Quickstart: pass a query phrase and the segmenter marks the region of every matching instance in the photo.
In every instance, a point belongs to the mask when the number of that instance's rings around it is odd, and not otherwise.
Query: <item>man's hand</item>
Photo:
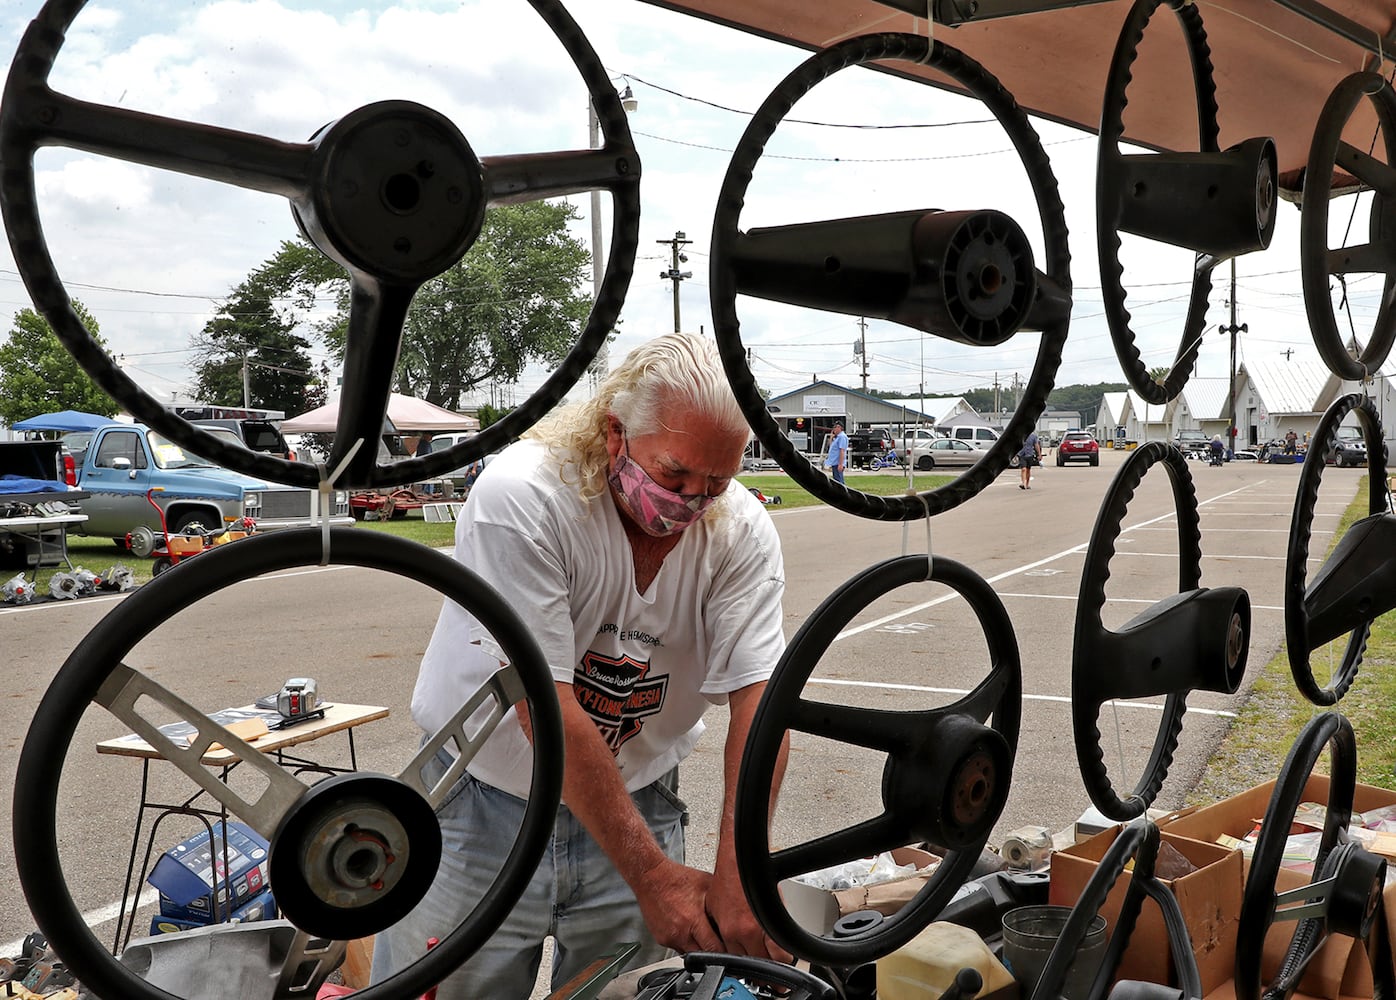
[[[767,936],[751,910],[735,872],[730,877],[714,876],[706,903],[708,915],[722,937],[722,952],[790,963],[794,958]]]
[[[644,873],[639,883],[633,886],[645,923],[659,944],[679,952],[724,952],[724,942],[710,921],[706,907],[713,876],[708,873],[667,859]]]

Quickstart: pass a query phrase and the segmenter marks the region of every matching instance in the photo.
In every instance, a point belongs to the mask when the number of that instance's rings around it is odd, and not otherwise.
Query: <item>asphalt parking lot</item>
[[[440,605],[439,596],[396,576],[360,569],[308,567],[237,586],[183,613],[137,646],[126,660],[205,710],[248,703],[297,675],[315,676],[329,700],[389,707],[390,718],[362,727],[356,740],[360,767],[392,772],[410,755],[418,738],[406,711],[416,667]],[[1101,499],[1125,455],[1104,450],[1100,466],[1037,469],[1031,492],[1017,489],[1017,472],[1007,472],[972,502],[931,520],[930,551],[963,562],[991,583],[1010,614],[1022,660],[1024,703],[1011,795],[994,837],[1027,823],[1062,829],[1088,806],[1071,735],[1071,642],[1082,567]],[[805,698],[893,710],[948,704],[983,678],[988,664],[983,637],[964,603],[939,585],[919,583],[894,591],[854,616],[815,667]],[[1201,511],[1204,586],[1243,586],[1253,604],[1252,669],[1268,660],[1281,642],[1284,550],[1300,467],[1238,463],[1217,469],[1190,462]],[[64,881],[102,940],[109,940],[129,852],[141,767],[130,759],[97,756],[95,742],[124,733],[126,727],[99,709],[88,708],[68,759],[50,763],[59,784],[62,872],[42,873]],[[821,507],[771,511],[784,545],[788,584],[786,616],[790,636],[840,583],[878,561],[927,548],[927,526],[877,523]],[[58,667],[95,622],[121,604],[118,597],[0,611],[11,682],[0,704],[0,810],[8,818],[17,759],[33,712]],[[772,837],[777,844],[798,842],[877,813],[881,762],[867,751],[798,734]],[[1130,504],[1107,586],[1106,625],[1115,627],[1177,589],[1176,520],[1166,477],[1160,468],[1146,478]],[[690,858],[710,865],[719,805],[723,715],[715,710],[710,730],[681,772],[681,793],[691,805]],[[1176,806],[1202,771],[1240,697],[1200,693],[1192,697],[1179,751],[1158,804]],[[1122,704],[1101,719],[1106,763],[1116,784],[1132,786],[1154,741],[1159,698]],[[9,827],[0,830],[1,955],[33,927],[18,886]],[[1314,548],[1321,552],[1356,486],[1361,471],[1329,469],[1319,501]],[[347,741],[331,736],[307,748],[319,761],[347,764]],[[152,768],[152,795],[177,796],[185,787],[166,766]],[[173,820],[155,838],[156,853],[181,837]]]

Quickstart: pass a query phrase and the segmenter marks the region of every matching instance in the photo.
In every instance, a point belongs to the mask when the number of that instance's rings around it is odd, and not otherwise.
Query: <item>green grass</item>
[[[1224,798],[1277,773],[1302,727],[1324,708],[1310,704],[1296,688],[1284,645],[1254,680],[1251,693],[1210,762],[1201,781],[1189,796],[1189,804],[1203,804]],[[1358,737],[1358,781],[1385,788],[1396,788],[1396,635],[1396,611],[1375,620],[1355,684],[1335,708],[1347,715]],[[1345,637],[1313,651],[1309,660],[1319,683],[1326,683],[1328,664],[1338,666],[1348,641]],[[1333,545],[1354,521],[1367,516],[1367,477],[1359,483],[1356,499],[1347,507],[1333,536]]]
[[[782,473],[742,474],[737,480],[745,487],[760,489],[766,496],[780,496],[782,508],[793,508],[821,505],[823,502],[795,483],[789,476]],[[846,485],[852,489],[881,496],[902,495],[907,489],[905,474],[849,474]],[[914,480],[915,489],[919,492],[938,487],[952,481],[952,476],[917,473]]]

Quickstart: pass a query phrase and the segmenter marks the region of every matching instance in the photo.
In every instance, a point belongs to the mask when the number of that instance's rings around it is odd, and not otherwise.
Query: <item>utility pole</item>
[[[1230,380],[1228,390],[1228,457],[1234,459],[1237,432],[1236,417],[1237,333],[1249,331],[1246,324],[1237,325],[1236,278],[1236,260],[1232,257],[1230,271],[1230,326],[1221,326],[1218,331],[1230,334]]]
[[[995,372],[993,385],[994,393],[994,412],[996,416],[1000,416],[1002,412],[1000,398],[1000,384],[997,372]]]
[[[243,391],[243,409],[250,407],[250,379],[248,357],[248,350],[244,348],[241,371]]]
[[[679,265],[688,261],[687,255],[681,252],[680,247],[688,245],[692,242],[686,238],[685,232],[677,230],[672,240],[656,240],[658,244],[671,246],[671,268],[660,273],[661,279],[672,281],[674,324],[674,333],[681,332],[680,311],[680,285],[681,281],[692,277],[692,273],[679,271]]]
[[[858,322],[860,330],[860,339],[856,351],[861,360],[861,369],[862,391],[866,394],[868,390],[868,368],[866,346],[866,331],[867,325],[864,317],[859,317]]]

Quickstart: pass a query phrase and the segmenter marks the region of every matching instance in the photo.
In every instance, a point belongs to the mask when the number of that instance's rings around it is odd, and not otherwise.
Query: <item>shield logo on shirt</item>
[[[668,680],[666,675],[647,680],[649,663],[627,655],[614,657],[588,650],[574,672],[574,694],[579,704],[592,719],[614,755],[629,740],[639,733],[647,717],[657,714],[663,707]]]

